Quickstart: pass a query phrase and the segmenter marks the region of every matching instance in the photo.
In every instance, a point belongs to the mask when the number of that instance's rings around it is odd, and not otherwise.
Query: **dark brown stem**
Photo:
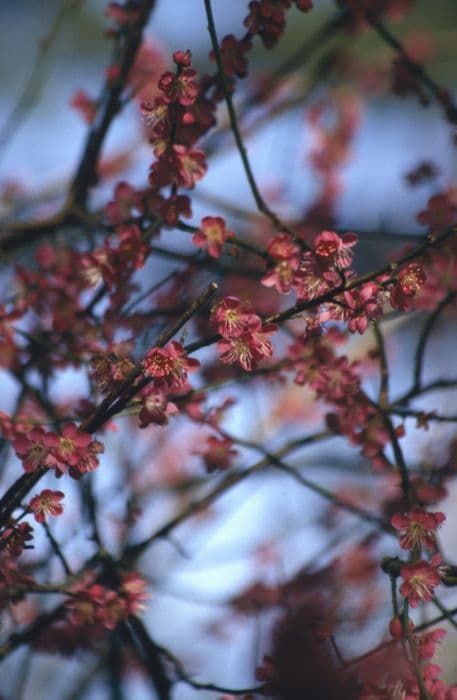
[[[119,75],[112,84],[107,80],[102,92],[101,107],[96,120],[88,135],[81,159],[70,189],[69,199],[73,205],[85,208],[87,198],[90,187],[97,183],[97,175],[96,170],[102,147],[110,126],[112,122],[122,107],[122,94],[142,39],[143,31],[148,21],[151,12],[155,4],[155,0],[144,0],[137,5],[135,20],[123,28],[125,34],[122,38],[123,44],[119,61]]]
[[[264,200],[257,185],[242,137],[240,132],[237,118],[233,103],[232,96],[226,78],[212,11],[211,0],[204,0],[208,23],[208,28],[220,78],[230,121],[231,128],[240,156],[249,186],[259,211],[265,215],[272,223],[275,229],[281,229],[288,232],[287,227],[279,218],[268,206]]]

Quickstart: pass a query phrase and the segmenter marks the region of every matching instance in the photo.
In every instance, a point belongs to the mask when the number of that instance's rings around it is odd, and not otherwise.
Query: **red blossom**
[[[273,324],[262,325],[260,318],[256,323],[251,325],[248,330],[246,330],[239,335],[229,338],[224,338],[218,342],[217,346],[220,353],[220,358],[223,363],[233,364],[238,362],[244,370],[249,371],[256,369],[258,362],[273,355],[273,348],[269,339],[276,331],[276,326]]]
[[[80,592],[67,602],[66,606],[70,613],[70,620],[73,625],[78,626],[92,625],[98,623],[107,629],[112,630],[116,628],[118,624],[126,615],[126,609],[125,602],[115,591],[108,589],[98,584],[93,584],[86,589]]]
[[[137,615],[143,612],[146,608],[145,601],[149,600],[152,596],[146,592],[147,585],[146,581],[141,577],[139,573],[133,571],[123,576],[120,591],[126,602],[126,611],[127,615]]]
[[[64,498],[64,494],[60,491],[54,491],[47,489],[45,489],[30,500],[29,507],[33,513],[36,521],[40,523],[45,522],[47,516],[50,515],[56,517],[63,513],[63,505],[59,502]]]
[[[98,456],[104,452],[104,447],[102,443],[96,440],[92,440],[85,452],[80,455],[80,459],[78,463],[69,467],[69,475],[78,480],[83,474],[94,471],[99,466],[99,460]]]
[[[162,92],[163,97],[168,103],[177,102],[183,106],[189,106],[193,104],[197,98],[199,93],[199,84],[196,71],[191,68],[185,68],[176,75],[170,72],[164,73],[159,81],[159,87]]]
[[[249,304],[242,302],[237,297],[228,296],[216,303],[211,312],[211,322],[218,324],[218,331],[223,337],[228,338],[238,337],[251,326],[258,323],[259,318],[254,312]]]
[[[300,264],[298,258],[290,257],[292,258],[282,260],[265,274],[262,278],[261,283],[266,287],[275,287],[280,294],[289,294],[292,289],[295,280],[295,276]]]
[[[78,626],[100,626],[109,630],[114,630],[121,621],[125,620],[128,616],[140,613],[144,608],[144,601],[150,597],[146,592],[146,583],[137,572],[132,572],[123,576],[119,584],[119,590],[114,590],[99,583],[89,583],[83,582],[76,585],[73,597],[66,604],[71,624]]]
[[[399,536],[400,546],[404,549],[411,550],[417,548],[425,547],[432,550],[436,548],[435,532],[445,519],[445,515],[440,512],[431,513],[418,508],[413,508],[409,513],[403,514],[396,513],[391,519],[391,523],[394,528],[399,531]]]
[[[206,445],[204,449],[201,453],[203,457],[206,468],[210,472],[220,469],[224,470],[229,468],[234,457],[238,454],[237,450],[233,448],[233,442],[227,438],[219,438],[215,436],[209,436],[206,441]]]
[[[199,230],[192,236],[192,242],[197,246],[201,248],[206,248],[210,256],[216,258],[221,255],[223,246],[226,240],[235,236],[234,232],[227,229],[225,224],[225,220],[221,217],[215,217],[207,216],[202,219]]]
[[[164,348],[155,347],[149,350],[143,361],[144,373],[159,382],[164,381],[169,387],[178,388],[186,382],[187,378],[187,373],[195,371],[199,368],[200,364],[196,359],[188,357],[182,345],[176,341],[172,341]]]
[[[266,48],[273,48],[276,44],[284,31],[285,27],[285,9],[291,6],[291,0],[279,0],[279,2],[270,0],[255,0],[249,3],[249,13],[243,22],[251,34],[259,34]]]
[[[176,171],[176,181],[178,185],[183,186],[190,189],[194,187],[197,181],[203,178],[207,169],[205,155],[202,151],[195,149],[190,149],[183,145],[173,145],[174,158],[177,164]]]
[[[330,320],[340,321],[343,320],[347,322],[349,331],[353,333],[356,332],[363,334],[368,328],[369,321],[382,315],[382,304],[383,298],[378,284],[374,282],[368,282],[354,290],[346,291],[340,296],[334,296],[335,301],[321,305],[318,318],[320,322],[324,323]]]
[[[330,289],[338,286],[341,282],[341,277],[333,271],[317,257],[314,253],[307,251],[301,257],[298,269],[295,274],[293,286],[299,299],[308,301],[327,293]]]
[[[162,220],[169,226],[173,226],[178,222],[180,217],[189,218],[192,216],[192,212],[190,199],[185,195],[173,195],[168,198],[160,198],[157,209]]]
[[[169,401],[165,391],[160,387],[155,386],[151,387],[147,387],[140,393],[141,405],[141,409],[139,414],[140,428],[144,428],[151,424],[162,425],[166,425],[170,416],[178,414],[179,410],[173,402]]]
[[[106,394],[111,392],[115,388],[119,386],[131,374],[135,367],[133,360],[128,357],[119,358],[114,355],[106,355],[100,354],[92,357],[90,361],[92,376],[101,392]]]
[[[151,129],[155,139],[165,137],[168,133],[171,127],[171,120],[169,104],[163,98],[157,97],[153,103],[147,101],[143,101],[140,108],[142,118],[146,126]]]
[[[38,427],[25,434],[20,434],[14,437],[13,444],[17,455],[22,459],[25,472],[34,472],[40,467],[47,466],[48,460],[49,450],[45,442],[46,432],[41,428]]]
[[[58,474],[62,474],[68,466],[70,475],[75,479],[79,479],[83,473],[95,470],[99,464],[98,455],[103,452],[103,446],[100,442],[93,440],[90,434],[80,430],[74,423],[68,423],[63,427],[60,435],[53,433],[47,433],[44,438],[44,442],[49,451],[48,462],[49,466],[55,468]]]
[[[79,462],[84,451],[88,446],[92,439],[90,434],[82,431],[73,423],[69,423],[64,426],[60,435],[53,433],[47,433],[44,439],[45,445],[50,449],[51,458],[55,466],[64,469],[67,464],[74,466]]]
[[[405,639],[406,635],[403,623],[403,620],[399,617],[394,617],[389,624],[389,629],[391,636],[395,639]],[[411,620],[409,622],[409,631],[412,633],[414,629],[414,626]]]
[[[425,660],[433,658],[436,654],[437,648],[447,634],[446,630],[439,628],[434,629],[433,631],[427,632],[416,638],[416,642],[418,655],[421,660]]]
[[[315,238],[313,245],[314,251],[319,260],[329,266],[335,266],[342,269],[345,269],[351,266],[353,255],[351,249],[358,242],[358,237],[352,233],[347,233],[340,237],[337,233],[329,231],[324,231]]]
[[[439,555],[435,555],[432,560],[431,564],[424,560],[420,560],[414,563],[406,564],[401,568],[401,575],[403,582],[399,588],[401,595],[408,599],[410,605],[414,608],[424,601],[429,601],[433,599],[436,586],[440,585],[441,579],[441,572],[437,569],[442,560]]]
[[[276,265],[266,272],[261,281],[264,286],[269,287],[274,286],[280,294],[288,294],[291,290],[295,281],[295,277],[300,265],[300,247],[295,243],[290,235],[286,233],[282,233],[277,235],[268,242],[267,249],[270,256],[278,261]]]
[[[416,295],[426,281],[426,275],[422,266],[416,263],[410,263],[404,267],[399,271],[397,281],[390,290],[390,302],[393,308],[403,311],[409,310],[411,303],[410,299]]]
[[[281,261],[296,257],[300,252],[300,248],[294,241],[291,235],[287,233],[280,233],[269,240],[267,246],[267,250],[270,256]]]
[[[192,55],[189,50],[185,51],[180,50],[174,52],[172,57],[174,62],[177,66],[184,67],[189,67],[191,64]]]

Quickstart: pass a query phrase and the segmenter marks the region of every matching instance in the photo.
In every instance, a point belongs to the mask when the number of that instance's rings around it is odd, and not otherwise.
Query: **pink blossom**
[[[399,588],[401,595],[408,599],[411,607],[416,608],[422,601],[429,601],[433,599],[435,587],[439,585],[441,581],[441,574],[437,566],[442,562],[438,554],[434,556],[431,564],[424,560],[420,560],[414,563],[406,564],[401,568],[401,575],[403,582]]]
[[[250,305],[240,301],[237,297],[228,296],[216,303],[211,312],[211,321],[218,324],[218,332],[224,337],[231,338],[240,336],[244,332],[251,326],[258,324],[259,318],[253,311]]]
[[[145,374],[156,379],[156,380],[165,382],[168,386],[179,387],[187,380],[187,373],[195,371],[199,368],[200,364],[196,359],[188,357],[182,345],[176,341],[172,341],[164,348],[154,347],[148,351],[143,361],[143,366]]]
[[[168,102],[177,102],[183,106],[189,106],[193,104],[197,98],[199,93],[199,83],[196,71],[188,67],[180,69],[177,74],[168,71],[163,74],[159,81],[159,87],[162,92],[164,99]]]
[[[313,245],[314,251],[319,260],[329,266],[335,266],[342,269],[345,269],[351,266],[353,255],[351,249],[358,241],[356,234],[351,233],[347,233],[340,237],[337,233],[330,231],[324,231],[315,238]]]
[[[275,287],[280,294],[289,294],[293,286],[295,278],[295,274],[299,267],[299,259],[292,257],[292,258],[281,260],[262,277],[261,283],[266,287]]]
[[[22,459],[25,472],[34,472],[40,467],[47,466],[49,450],[45,443],[45,438],[46,434],[43,429],[38,427],[25,434],[15,436],[13,440],[13,445],[18,456]]]
[[[225,220],[221,217],[209,217],[202,218],[199,230],[192,236],[192,242],[197,246],[201,248],[206,248],[210,256],[216,258],[221,255],[223,246],[226,240],[235,236],[234,232],[227,229],[225,224]]]
[[[201,453],[203,457],[208,472],[211,472],[220,469],[224,470],[229,468],[234,457],[238,454],[237,450],[233,448],[233,442],[229,439],[224,437],[220,438],[216,436],[209,436],[206,441],[206,445]]]
[[[223,338],[217,345],[219,352],[221,353],[220,358],[222,362],[229,364],[239,363],[244,370],[249,371],[256,369],[258,362],[273,355],[273,349],[269,337],[277,330],[273,323],[262,326],[260,321],[239,335],[232,338]]]
[[[60,491],[54,491],[46,489],[31,499],[29,506],[33,513],[36,521],[43,524],[48,514],[55,517],[61,515],[63,511],[63,505],[59,502],[64,498],[64,494]]]
[[[141,409],[139,414],[140,428],[144,428],[152,423],[158,425],[166,425],[170,416],[178,414],[179,410],[173,402],[169,401],[164,388],[156,386],[147,387],[140,393],[141,403]]]
[[[445,515],[440,512],[430,513],[418,508],[413,508],[408,514],[396,514],[391,518],[391,523],[394,528],[399,531],[400,546],[404,549],[411,550],[417,547],[425,547],[433,550],[436,546],[435,532],[445,519]]]

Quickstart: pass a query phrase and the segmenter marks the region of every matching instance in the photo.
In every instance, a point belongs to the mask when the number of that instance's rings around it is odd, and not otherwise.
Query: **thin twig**
[[[413,385],[411,391],[416,391],[421,388],[423,366],[424,362],[426,346],[436,323],[447,306],[455,300],[455,292],[450,292],[437,306],[435,310],[428,316],[418,341],[415,355],[413,381]]]
[[[73,576],[73,573],[58,543],[54,537],[47,523],[43,522],[42,524],[48,539],[54,552],[60,561],[65,572],[69,576]]]
[[[242,137],[240,131],[230,89],[227,83],[212,11],[211,0],[204,0],[208,24],[208,28],[215,57],[230,121],[230,124],[248,182],[250,188],[258,209],[261,212],[271,221],[275,229],[281,229],[294,235],[288,228],[268,206],[264,200],[257,185]]]
[[[194,515],[204,510],[216,500],[221,495],[253,474],[262,470],[269,466],[271,459],[263,458],[246,469],[229,472],[217,485],[214,489],[204,496],[188,504],[170,520],[143,540],[135,544],[127,546],[123,558],[125,562],[133,562],[155,541],[165,538],[178,526]],[[319,433],[296,440],[290,441],[274,454],[279,458],[286,455],[295,450],[333,436],[328,433]]]

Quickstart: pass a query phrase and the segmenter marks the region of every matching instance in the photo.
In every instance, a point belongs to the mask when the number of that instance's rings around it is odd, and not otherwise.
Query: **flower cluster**
[[[414,608],[424,601],[433,600],[435,587],[440,584],[444,569],[440,566],[442,562],[441,555],[437,553],[436,532],[445,519],[445,515],[441,512],[429,512],[416,506],[406,513],[395,513],[391,519],[391,524],[398,533],[400,548],[411,551],[411,559],[401,567],[400,574],[403,581],[399,589],[402,596],[408,599],[410,605]],[[434,552],[430,562],[420,558],[423,547]]]
[[[110,637],[121,645],[147,596],[145,583],[137,573],[125,574],[134,559],[161,534],[205,508],[258,464],[230,476],[240,446],[262,449],[246,437],[231,438],[223,427],[224,413],[234,400],[218,394],[214,405],[207,398],[246,371],[271,380],[269,426],[277,427],[278,455],[312,442],[312,450],[333,432],[361,451],[378,472],[379,489],[343,488],[325,494],[334,509],[380,525],[346,543],[342,557],[325,550],[326,563],[301,570],[290,580],[268,586],[260,577],[230,601],[233,610],[246,614],[267,610],[278,615],[270,653],[256,674],[266,693],[297,696],[418,699],[423,696],[422,677],[432,700],[457,700],[457,690],[445,686],[432,659],[444,632],[436,629],[421,636],[407,617],[408,610],[434,599],[438,585],[452,583],[452,567],[445,568],[438,553],[437,533],[446,516],[438,510],[428,510],[445,495],[444,480],[454,473],[455,443],[445,468],[409,469],[397,442],[405,434],[395,415],[417,418],[418,428],[453,419],[427,406],[415,411],[407,404],[428,388],[422,375],[425,346],[438,314],[454,313],[457,296],[456,188],[435,192],[416,219],[429,233],[419,245],[359,277],[354,262],[357,235],[337,232],[340,219],[337,205],[360,111],[353,78],[334,90],[334,76],[306,111],[308,155],[319,194],[285,226],[256,195],[261,225],[248,215],[240,229],[253,237],[242,244],[222,216],[205,216],[190,227],[181,220],[192,216],[191,194],[207,172],[207,156],[199,144],[216,122],[216,108],[248,74],[248,57],[257,37],[269,49],[283,36],[288,9],[311,10],[312,0],[247,0],[244,36],[226,35],[210,54],[213,75],[197,75],[190,51],[176,51],[169,71],[158,48],[140,40],[154,2],[109,2],[107,10],[115,45],[99,103],[80,90],[71,101],[91,126],[84,154],[59,211],[42,222],[20,222],[0,234],[2,251],[49,236],[53,242],[37,248],[33,265],[17,264],[11,291],[0,309],[0,366],[7,369],[17,391],[11,417],[0,412],[1,437],[12,444],[20,477],[10,485],[9,464],[5,464],[5,492],[0,501],[0,611],[28,592],[69,597],[66,603],[41,607],[35,598],[7,620],[0,658],[23,640],[47,650],[85,648],[104,653],[100,640]],[[388,559],[382,569],[397,578],[403,606],[401,617],[394,598],[390,646],[401,659],[385,679],[358,677],[357,663],[332,669],[339,651],[333,635],[345,626],[342,638],[370,623],[383,602],[378,590],[380,536],[384,530],[397,535],[397,544],[409,557]],[[417,344],[412,388],[396,401],[390,394],[390,344],[380,342],[387,326],[374,324],[389,304],[394,310],[427,309],[433,311]],[[67,473],[76,480],[97,468],[103,447],[91,433],[101,428],[134,432],[141,449],[130,450],[130,432],[114,443],[120,454],[103,495],[70,485],[64,520],[81,529],[76,542],[65,541],[72,572],[47,521],[64,513],[64,492],[36,485]],[[123,169],[133,155],[128,148],[100,165],[105,135],[115,114],[132,98],[141,103],[143,123],[140,135],[150,140],[153,161],[142,186],[125,182]],[[238,146],[257,118],[269,118],[307,87],[291,63],[237,99],[238,130],[230,110],[230,122]],[[385,40],[389,32],[376,22],[384,12],[401,13],[413,0],[336,0],[343,8],[318,36],[325,42],[336,32],[370,21]],[[425,98],[426,72],[412,70],[408,52],[397,51],[392,74],[395,92]],[[35,522],[43,525],[44,552],[51,554],[51,585],[43,583],[43,553],[18,559],[32,544]],[[341,72],[353,59],[338,47],[316,62],[313,80],[337,65]],[[91,188],[99,179],[115,175],[119,180],[98,212],[91,208]],[[192,231],[195,249],[176,250],[173,233],[164,247],[152,243],[163,230]],[[157,531],[154,513],[149,513],[149,493],[166,487],[165,522]],[[7,204],[8,217],[35,205],[0,186],[0,205]],[[206,315],[199,291],[209,279],[216,279],[222,295]],[[206,348],[208,361],[200,372],[206,384],[194,392],[188,377],[201,366],[191,353]],[[276,542],[267,542],[256,558],[262,569],[280,560]],[[375,325],[379,348],[367,351],[348,334],[364,333]],[[196,342],[160,341],[144,353],[145,337],[185,337],[189,325]],[[430,83],[429,94],[452,116],[452,96]],[[428,182],[438,171],[424,162],[409,177],[411,183]],[[297,657],[303,688],[288,690],[289,662]],[[74,367],[78,372],[70,391],[55,391],[65,369]],[[139,434],[129,415],[139,413],[139,426],[172,426]],[[215,476],[216,486],[199,484],[213,479],[193,471],[196,464]],[[75,239],[74,250],[58,243],[66,232]],[[219,134],[207,141],[208,155],[220,144]],[[245,251],[250,264],[236,264],[239,250]],[[153,264],[157,256],[167,259],[166,270]],[[308,436],[308,418],[321,424]],[[369,380],[375,362],[382,379]],[[36,582],[19,569],[40,573]],[[234,254],[222,263],[218,259],[225,250]],[[145,521],[133,527],[143,508]],[[144,632],[143,647],[154,647]],[[283,409],[292,389],[294,402]],[[274,400],[280,383],[282,402]],[[245,167],[253,193],[256,185]],[[85,382],[89,393],[78,394]]]
[[[213,307],[210,320],[218,326],[218,331],[223,338],[217,343],[221,361],[228,364],[239,363],[244,370],[249,371],[256,369],[258,362],[273,355],[273,348],[269,338],[276,332],[277,326],[272,323],[263,324],[262,320],[247,303],[241,302],[238,298],[229,296],[222,299]]]
[[[30,365],[35,365],[39,370],[49,373],[58,368],[78,363],[77,359],[86,353],[90,344],[88,339],[94,336],[94,321],[85,313],[81,297],[90,286],[90,281],[84,276],[80,252],[67,247],[54,247],[46,243],[38,248],[35,254],[36,264],[32,267],[17,266],[15,283],[18,291],[17,309],[28,309],[27,328],[30,339],[28,345],[17,350]]]
[[[285,16],[286,10],[292,7],[292,0],[254,0],[249,3],[249,13],[244,22],[250,34],[260,36],[265,47],[269,49],[273,48],[277,43],[283,34],[286,24]],[[301,11],[306,12],[312,9],[313,5],[312,0],[294,0],[295,6]]]
[[[410,700],[419,700],[423,696],[416,677],[413,673],[410,665],[405,661],[398,663],[402,656],[399,652],[397,645],[393,645],[383,658],[381,654],[376,655],[377,670],[369,667],[362,672],[362,679],[368,670],[375,682],[364,683],[361,694],[357,696],[358,700],[385,700],[392,698],[403,698]],[[445,630],[441,628],[436,628],[421,635],[415,632],[414,626],[410,621],[408,633],[410,638],[416,649],[417,660],[428,696],[433,700],[457,700],[457,687],[449,685],[438,677],[442,674],[442,668],[437,664],[431,662],[446,634]],[[395,640],[404,640],[406,636],[402,620],[397,616],[390,622],[390,629],[392,636]]]
[[[172,341],[164,348],[154,347],[149,350],[143,361],[144,374],[154,379],[156,386],[160,386],[165,385],[172,388],[178,389],[186,383],[188,372],[196,371],[200,365],[199,361],[193,358],[188,357],[182,345],[176,341]]]
[[[102,281],[110,291],[113,305],[120,307],[135,288],[130,279],[136,271],[143,267],[150,250],[150,246],[143,238],[140,228],[135,224],[117,226],[114,236],[106,238],[103,245],[88,253],[81,254],[81,264],[84,276],[89,285],[95,285]],[[122,201],[119,196],[107,215],[116,218],[122,216],[122,208],[135,206],[130,199]]]
[[[90,434],[80,430],[74,423],[67,423],[62,429],[61,433],[47,432],[38,427],[26,432],[17,434],[13,440],[13,445],[17,455],[21,459],[25,472],[34,472],[39,468],[47,468],[54,469],[59,476],[64,473],[68,467],[69,475],[78,480],[84,473],[95,470],[99,463],[98,455],[103,452],[103,446],[99,441],[93,440]]]
[[[352,250],[357,241],[355,234],[348,233],[341,236],[331,231],[323,231],[315,237],[311,250],[302,253],[300,247],[289,234],[281,233],[270,240],[267,247],[268,253],[275,263],[262,278],[262,284],[267,287],[275,287],[280,294],[288,294],[294,289],[299,300],[310,301],[344,285],[352,276],[350,269],[353,257]],[[383,297],[379,281],[366,282],[358,287],[334,294],[331,301],[319,305],[316,316],[320,324],[331,320],[347,322],[350,331],[364,333],[370,320],[379,317],[382,313]]]
[[[156,159],[151,166],[149,181],[153,190],[158,190],[167,185],[192,189],[206,172],[206,162],[203,152],[192,147],[198,138],[214,124],[214,103],[201,95],[201,88],[196,71],[191,66],[191,52],[176,51],[172,56],[176,66],[176,72],[166,71],[159,80],[159,94],[152,103],[142,103],[143,118],[150,131],[153,150]]]
[[[99,583],[81,584],[76,588],[74,596],[65,604],[69,614],[69,621],[76,626],[100,626],[108,630],[114,630],[119,623],[130,615],[139,614],[144,608],[144,601],[151,597],[146,592],[146,583],[137,573],[133,572],[123,576],[117,591],[106,587]]]
[[[306,336],[295,341],[288,349],[288,355],[295,373],[295,383],[308,386],[315,391],[317,396],[334,407],[335,411],[326,415],[328,427],[335,433],[346,436],[352,444],[360,446],[363,454],[378,468],[385,468],[386,461],[382,453],[383,449],[391,440],[383,418],[361,387],[357,363],[351,362],[343,355],[337,355],[335,348],[338,342],[338,332],[329,332],[325,335],[319,334]]]

